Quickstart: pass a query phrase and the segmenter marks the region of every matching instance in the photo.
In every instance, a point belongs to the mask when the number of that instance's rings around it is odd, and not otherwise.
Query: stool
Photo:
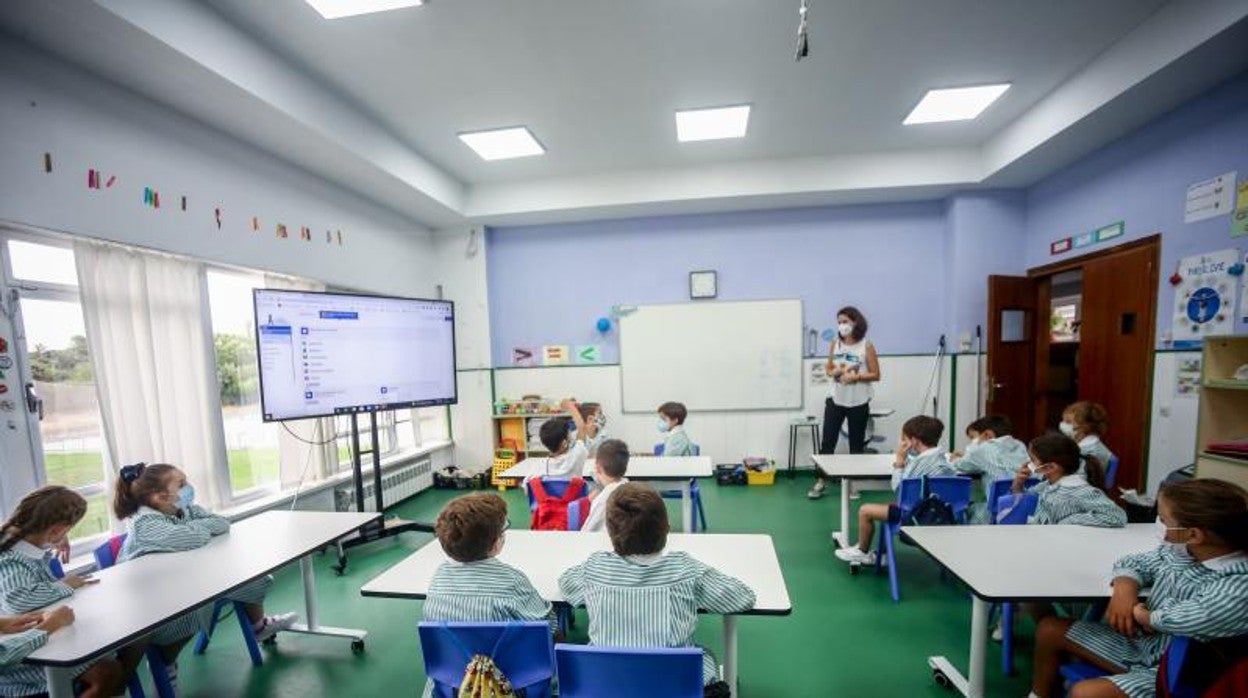
[[[799,420],[795,420],[789,424],[789,447],[788,472],[790,479],[795,479],[797,442],[799,430],[809,427],[812,440],[812,454],[818,454],[820,441],[820,426],[818,420],[813,418],[806,418]]]

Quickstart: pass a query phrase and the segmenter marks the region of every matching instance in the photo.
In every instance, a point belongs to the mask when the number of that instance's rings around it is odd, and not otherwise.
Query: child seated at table
[[[934,417],[919,415],[909,419],[903,425],[894,458],[891,486],[894,491],[898,490],[902,480],[927,476],[955,475],[955,471],[941,451],[939,445],[943,430],[943,423]],[[836,557],[853,565],[873,564],[876,556],[869,551],[877,522],[887,522],[891,516],[897,516],[897,504],[881,504],[872,503],[860,505],[858,513],[858,545],[836,549]]]
[[[503,548],[508,520],[506,503],[498,494],[479,493],[458,497],[444,506],[435,523],[435,532],[440,545],[450,560],[440,565],[433,576],[423,610],[425,620],[483,622],[549,620],[554,628],[554,617],[551,604],[542,598],[524,573],[496,558]]]
[[[585,462],[588,456],[588,449],[580,435],[584,433],[585,427],[577,403],[571,400],[565,400],[561,405],[570,417],[557,416],[547,420],[540,426],[539,437],[544,447],[549,451],[549,455],[543,460],[541,472],[531,477],[551,477],[564,478],[582,475]]]
[[[1000,480],[1012,481],[1019,467],[1029,461],[1027,445],[1012,436],[1012,423],[1007,417],[999,415],[988,415],[971,422],[965,430],[970,440],[963,452],[951,454],[950,460],[958,474],[981,474],[985,500],[991,496],[993,483]],[[976,503],[971,507],[970,519],[971,523],[988,523],[989,509],[987,504]]]
[[[1164,486],[1159,493],[1157,530],[1161,545],[1153,550],[1127,555],[1114,563],[1112,596],[1103,623],[1048,617],[1038,627],[1031,698],[1060,696],[1059,665],[1065,655],[1072,655],[1110,672],[1112,676],[1077,682],[1068,695],[1077,698],[1121,697],[1142,698],[1155,695],[1158,665],[1172,635],[1185,635],[1202,642],[1248,634],[1248,491],[1234,484],[1212,479],[1198,479]],[[1147,600],[1141,602],[1140,589],[1151,587]]]
[[[60,606],[52,610],[0,617],[0,695],[47,695],[46,675],[41,667],[20,663],[30,654],[45,645],[52,633],[73,623],[75,616],[70,606]],[[117,695],[124,685],[121,667],[111,660],[101,660],[91,668],[104,683],[89,684],[79,681],[75,688],[79,698]]]
[[[576,404],[584,426],[584,431],[582,439],[590,456],[594,455],[601,444],[610,438],[606,429],[607,420],[599,403],[591,402],[582,402]]]
[[[694,456],[694,446],[684,427],[687,416],[687,408],[680,402],[665,402],[658,409],[657,429],[664,438],[662,456]]]
[[[591,505],[589,513],[580,530],[586,532],[598,532],[604,530],[607,506],[611,496],[620,486],[628,482],[625,476],[629,459],[628,445],[620,439],[609,439],[602,443],[595,456],[594,482],[600,487],[589,494]]]
[[[48,690],[45,673],[41,667],[25,664],[10,666],[46,642],[48,633],[73,622],[73,612],[64,607],[45,613],[30,613],[70,597],[80,588],[98,582],[87,575],[67,574],[59,580],[53,576],[50,566],[53,550],[64,546],[70,531],[86,514],[87,502],[81,495],[65,487],[50,485],[38,489],[23,497],[0,528],[0,611],[9,614],[27,614],[21,617],[32,628],[43,626],[40,630],[27,630],[22,640],[6,639],[5,649],[21,655],[3,663],[6,667],[0,670],[0,696],[40,695]],[[74,681],[84,687],[84,695],[115,695],[124,683],[124,672],[118,663],[106,658],[81,669]]]
[[[1024,492],[1026,480],[1033,475],[1039,475],[1043,480],[1028,490],[1037,494],[1039,499],[1035,513],[1028,519],[1028,523],[1078,525],[1100,527],[1123,527],[1127,522],[1126,513],[1103,492],[1103,471],[1100,462],[1093,456],[1082,457],[1077,442],[1062,434],[1051,432],[1031,440],[1029,447],[1029,463],[1018,469],[1011,490],[1016,493]]]
[[[1059,424],[1059,431],[1077,442],[1083,456],[1092,456],[1100,462],[1103,468],[1107,468],[1114,455],[1103,441],[1104,434],[1108,431],[1108,414],[1104,407],[1098,403],[1087,401],[1078,401],[1070,405],[1063,411],[1062,420]]]
[[[716,614],[742,613],[755,606],[755,592],[744,583],[697,560],[684,551],[665,551],[669,526],[666,508],[658,492],[637,482],[620,485],[607,504],[606,524],[613,550],[593,553],[581,564],[568,569],[559,578],[560,589],[570,605],[585,605],[589,616],[589,637],[591,645],[666,648],[692,647],[699,609]],[[727,685],[719,680],[716,659],[704,649],[703,676],[708,695],[727,695]]]
[[[127,536],[116,558],[119,564],[145,555],[189,551],[205,546],[213,537],[229,532],[231,522],[194,503],[194,488],[180,469],[172,465],[139,463],[122,467],[116,479],[113,508],[118,519],[127,521]],[[299,617],[294,612],[269,616],[265,614],[264,599],[273,583],[273,576],[267,575],[227,594],[225,598],[243,603],[257,641],[262,642],[293,625]],[[167,667],[170,681],[176,686],[178,670],[177,657],[184,645],[210,622],[214,604],[208,603],[159,627],[152,635],[152,642],[159,646]]]

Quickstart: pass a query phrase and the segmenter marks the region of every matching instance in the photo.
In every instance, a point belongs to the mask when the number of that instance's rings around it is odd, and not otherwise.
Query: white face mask
[[[837,328],[839,336],[843,338],[849,338],[853,331],[853,323],[839,323]]]
[[[1161,544],[1168,547],[1172,552],[1181,557],[1189,557],[1186,544],[1170,542],[1166,538],[1168,531],[1175,530],[1189,530],[1185,527],[1167,527],[1163,521],[1158,517],[1155,521],[1155,536]]]
[[[968,454],[972,452],[981,447],[983,443],[980,438],[975,438],[970,441],[965,448],[964,453]]]
[[[1064,421],[1059,424],[1059,430],[1065,435],[1073,439],[1075,436],[1075,426],[1067,422]]]

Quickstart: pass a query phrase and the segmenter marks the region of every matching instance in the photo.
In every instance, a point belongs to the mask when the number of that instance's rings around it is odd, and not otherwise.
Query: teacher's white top
[[[770,536],[753,534],[669,534],[666,549],[670,551],[685,551],[698,560],[742,581],[756,593],[755,607],[745,613],[756,615],[785,615],[791,612],[791,604],[777,556]],[[548,601],[564,601],[557,579],[564,571],[584,561],[593,552],[612,549],[607,533],[511,530],[506,533],[503,549],[498,558],[526,574],[540,595]],[[363,596],[422,599],[427,595],[431,579],[440,564],[448,559],[436,539],[364,585],[360,591]]]
[[[1029,600],[1088,600],[1110,597],[1113,565],[1122,556],[1158,547],[1154,524],[1129,524],[1122,528],[1104,528],[1069,525],[985,526],[953,526],[903,527],[903,531],[922,549],[973,590],[976,596],[988,601]]]
[[[845,344],[838,338],[831,347],[830,361],[834,366],[842,370],[849,370],[864,373],[868,372],[867,351],[870,342],[864,338],[853,345]],[[831,382],[830,396],[837,405],[844,407],[854,407],[868,403],[874,395],[873,383],[867,382],[842,383],[838,378],[832,378],[829,371]]]
[[[75,623],[50,635],[47,644],[27,657],[27,662],[35,665],[73,666],[120,647],[154,630],[165,621],[235,589],[362,527],[379,516],[373,513],[348,513],[268,511],[233,524],[229,532],[213,538],[206,546],[191,551],[145,555],[94,574],[100,583],[83,587],[57,605],[69,605],[75,613]]]
[[[712,457],[708,456],[635,456],[630,458],[625,476],[632,480],[677,480],[701,477],[710,477],[713,473]],[[542,458],[531,458],[523,461],[500,474],[501,478],[521,478],[544,475]],[[594,473],[594,463],[591,459],[585,463],[582,477],[592,477]]]

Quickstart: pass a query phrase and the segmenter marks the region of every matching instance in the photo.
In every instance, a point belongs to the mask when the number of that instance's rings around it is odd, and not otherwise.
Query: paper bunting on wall
[[[336,230],[336,234],[337,244],[342,247],[343,244],[343,236],[341,230]]]
[[[220,207],[214,208],[214,217],[217,229],[220,230],[222,226],[222,212]]]
[[[311,229],[305,226],[300,228],[300,237],[305,241],[311,241],[312,239]]]
[[[145,205],[149,206],[155,209],[160,209],[160,201],[159,192],[149,187],[144,187],[144,197],[143,201]]]
[[[52,173],[52,157],[50,153],[46,152],[44,154],[43,161],[44,169],[46,173]]]
[[[93,189],[101,189],[100,174],[96,169],[88,169],[87,176],[87,187]]]
[[[259,222],[257,217],[253,217],[252,220],[252,227],[253,231],[259,231]]]
[[[288,233],[287,229],[285,225],[279,223],[276,227],[276,237],[284,239],[288,237]]]
[[[187,198],[184,194],[180,199],[181,210],[186,212],[187,208]]]

